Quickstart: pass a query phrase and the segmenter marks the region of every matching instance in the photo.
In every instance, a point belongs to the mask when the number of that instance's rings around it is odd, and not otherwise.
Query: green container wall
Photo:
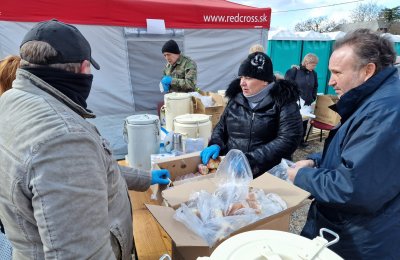
[[[328,62],[328,68],[327,72],[326,87],[327,85],[325,93],[329,94],[330,95],[336,95],[335,91],[334,91],[333,87],[330,87],[328,83],[330,78],[331,74],[329,70],[329,59]],[[333,50],[333,46],[335,42],[335,40],[331,41],[330,40],[330,44],[331,48],[330,46],[329,57],[330,57]]]
[[[400,42],[395,42],[394,45],[396,51],[398,56],[400,56]]]
[[[291,68],[292,65],[299,65],[301,60],[301,55],[302,41],[288,40],[269,40],[268,43],[267,54],[271,59],[273,63],[274,72],[284,76],[287,70]]]
[[[328,91],[327,83],[329,58],[330,56],[332,41],[304,41],[302,51],[302,60],[307,53],[313,53],[318,56],[319,60],[318,64],[315,70],[318,76],[318,93],[322,93],[326,94]]]

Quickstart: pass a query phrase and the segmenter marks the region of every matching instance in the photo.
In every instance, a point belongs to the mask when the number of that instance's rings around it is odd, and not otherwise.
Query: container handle
[[[171,258],[168,254],[164,254],[158,259],[161,260],[171,260]]]
[[[160,136],[160,133],[159,120],[157,119],[153,121],[153,125],[155,128],[155,132],[156,136]]]
[[[325,247],[329,247],[329,246],[334,244],[338,242],[340,238],[339,239],[339,235],[335,232],[329,229],[325,228],[321,228],[319,233],[320,235],[320,237],[325,238],[323,234],[323,232],[329,233],[330,234],[335,237],[335,239],[331,241],[328,242],[325,246]]]
[[[127,126],[127,120],[124,120],[123,133],[123,138],[126,143],[130,142],[128,141]]]
[[[193,95],[192,98],[192,102],[193,106],[192,106],[195,112],[196,110],[197,112],[198,106],[198,104],[195,97]]]
[[[321,228],[319,233],[320,235],[313,239],[311,244],[303,248],[299,255],[301,259],[308,260],[313,260],[317,258],[321,251],[329,246],[338,242],[339,240],[339,235],[331,230],[330,230],[326,228]],[[336,238],[333,240],[328,242],[326,238],[323,235],[324,231],[334,236]]]

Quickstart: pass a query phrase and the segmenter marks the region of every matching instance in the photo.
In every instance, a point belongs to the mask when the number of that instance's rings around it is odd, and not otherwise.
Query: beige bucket
[[[182,93],[172,92],[174,93],[169,93],[164,95],[164,100],[165,120],[166,129],[169,131],[173,131],[173,122],[174,118],[180,115],[188,114],[192,113],[193,108],[192,101],[190,94],[186,93]]]
[[[212,128],[212,124],[209,115],[201,114],[186,114],[175,117],[174,122],[174,132],[183,134],[183,139],[190,138],[203,138],[205,147],[206,147],[211,136]]]

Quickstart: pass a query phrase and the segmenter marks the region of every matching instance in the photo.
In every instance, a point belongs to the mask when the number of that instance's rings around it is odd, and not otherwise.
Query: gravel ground
[[[309,153],[322,152],[324,140],[321,143],[319,140],[319,131],[313,131],[309,138],[308,146],[304,148],[300,148],[296,150],[293,156],[293,160],[294,162],[305,159]],[[290,222],[290,229],[289,231],[296,234],[300,234],[301,230],[302,230],[306,220],[311,200],[306,200],[301,207],[292,214]],[[327,135],[325,133],[324,137]]]

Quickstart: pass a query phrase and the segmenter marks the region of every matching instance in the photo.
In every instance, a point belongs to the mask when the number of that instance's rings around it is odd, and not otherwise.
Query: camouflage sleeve
[[[166,65],[163,70],[162,77],[163,77],[167,75],[169,75],[169,73],[167,73],[168,68],[167,67]]]
[[[191,60],[187,61],[182,69],[184,69],[184,73],[185,77],[184,79],[173,78],[172,82],[171,83],[171,87],[177,91],[182,92],[191,92],[195,91],[195,89],[197,82],[197,66],[195,62]]]

